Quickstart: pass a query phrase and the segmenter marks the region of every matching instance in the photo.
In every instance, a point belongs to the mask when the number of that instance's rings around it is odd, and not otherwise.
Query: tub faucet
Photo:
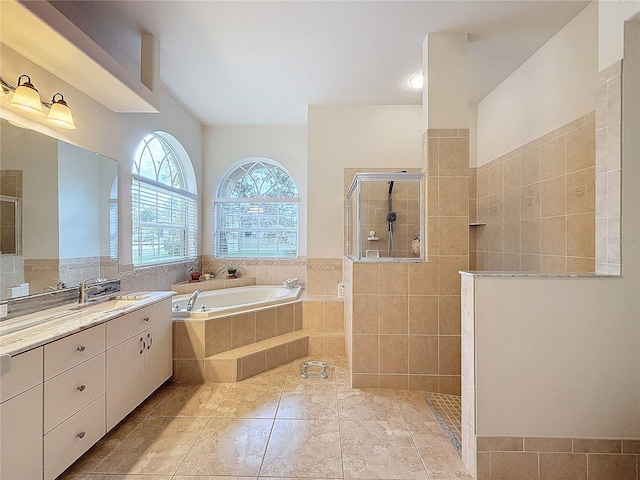
[[[198,296],[202,291],[201,289],[196,289],[192,294],[187,303],[186,308],[187,311],[192,311],[195,305],[196,300]]]
[[[83,280],[79,285],[79,304],[83,304],[87,302],[88,299],[86,295],[92,291],[96,291],[100,293],[104,291],[104,288],[98,285],[94,285],[87,287],[86,283],[90,280]]]

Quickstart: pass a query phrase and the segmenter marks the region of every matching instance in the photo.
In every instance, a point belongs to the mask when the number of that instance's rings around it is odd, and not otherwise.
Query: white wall
[[[252,127],[217,126],[204,128],[204,182],[202,194],[203,206],[202,239],[203,237],[202,254],[213,255],[213,222],[214,216],[213,203],[217,186],[221,179],[235,164],[249,157],[265,157],[277,161],[291,174],[297,186],[300,199],[299,208],[299,256],[305,256],[307,251],[306,236],[307,214],[307,128],[298,126],[262,127],[258,126]]]
[[[311,258],[340,258],[343,254],[343,236],[344,168],[423,168],[422,153],[422,105],[410,106],[310,106],[308,112],[308,221],[307,256]]]
[[[624,40],[623,42],[624,32],[623,25],[625,21],[630,19],[640,11],[640,1],[636,0],[608,0],[608,1],[598,1],[598,31],[599,35],[598,46],[598,55],[599,71],[601,71],[623,58]]]
[[[478,104],[478,134],[477,159],[478,167],[545,134],[595,110],[595,89],[598,64],[598,4],[594,2],[588,6]]]
[[[476,278],[476,349],[477,397],[476,414],[478,435],[615,438],[640,438],[640,296],[640,169],[640,20],[626,24],[623,74],[622,213],[622,277],[604,278]]]
[[[194,117],[187,110],[165,91],[161,89],[158,93],[160,111],[156,114],[116,114],[6,46],[1,45],[0,74],[12,83],[23,73],[27,72],[43,97],[48,98],[55,92],[62,92],[73,113],[77,130],[65,130],[46,127],[43,121],[30,116],[24,116],[8,105],[6,97],[0,101],[0,117],[17,120],[35,130],[113,159],[119,163],[119,231],[120,265],[127,265],[131,263],[131,193],[130,195],[132,157],[138,143],[146,134],[158,130],[168,132],[178,139],[188,153],[199,181],[198,191],[202,191],[201,181],[202,175],[202,127]]]

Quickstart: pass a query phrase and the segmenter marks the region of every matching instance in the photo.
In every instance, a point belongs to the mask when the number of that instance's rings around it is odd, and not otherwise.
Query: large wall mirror
[[[84,279],[117,278],[118,273],[117,162],[31,130],[15,126],[4,120],[0,121],[0,300],[41,293],[57,289],[76,286]]]

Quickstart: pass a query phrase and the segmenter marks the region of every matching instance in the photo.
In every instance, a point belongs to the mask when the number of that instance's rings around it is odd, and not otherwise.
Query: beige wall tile
[[[363,335],[353,334],[353,364],[352,366],[354,374],[365,373],[378,373],[378,353],[379,355],[378,335]]]
[[[491,480],[490,473],[490,452],[477,452],[477,480]]]
[[[219,359],[204,359],[204,381],[209,382],[235,382],[237,379],[237,373],[238,365],[236,360],[228,359],[223,360]]]
[[[438,375],[438,392],[451,395],[461,395],[461,375]]]
[[[504,222],[516,221],[520,220],[521,216],[521,192],[519,188],[515,188],[504,192]]]
[[[438,372],[438,336],[413,335],[408,338],[409,350],[409,374],[429,374],[436,375]]]
[[[441,217],[439,220],[439,255],[464,255],[468,254],[469,246],[469,241],[468,234],[469,230],[467,217]]]
[[[489,252],[504,252],[504,223],[497,223],[488,225],[489,235]]]
[[[266,350],[266,369],[271,369],[281,365],[285,364],[287,360],[287,348],[286,344],[285,344],[272,347]]]
[[[522,219],[536,219],[541,217],[541,183],[536,183],[534,184],[526,185],[520,188],[520,214]]]
[[[560,176],[565,174],[565,160],[566,138],[564,135],[541,145],[541,179],[544,180]]]
[[[567,254],[571,256],[580,257],[584,257],[595,258],[595,214],[590,213],[579,215],[569,215],[567,218]]]
[[[567,220],[565,216],[558,217],[541,218],[541,253],[544,255],[553,255],[566,256],[567,252]]]
[[[488,223],[500,223],[504,221],[504,194],[505,193],[502,192],[491,195],[489,200],[490,206]]]
[[[540,161],[541,155],[541,147],[537,146],[525,151],[521,152],[521,177],[520,181],[521,185],[527,185],[539,182],[541,179],[541,165]]]
[[[439,335],[439,369],[438,373],[441,375],[460,375],[461,369],[461,336],[447,336]]]
[[[514,189],[519,188],[521,184],[520,182],[521,168],[521,155],[515,155],[505,160],[504,165],[504,190],[507,191]]]
[[[409,334],[418,334],[437,335],[439,326],[438,296],[432,295],[428,296],[409,296],[408,300],[409,316]]]
[[[461,335],[461,296],[439,296],[439,335]]]
[[[379,369],[380,373],[395,374],[405,374],[409,373],[408,358],[408,335],[380,335],[379,339],[380,345],[380,356]]]
[[[193,360],[185,359],[176,359],[175,363],[176,367],[174,371],[174,380],[177,381],[187,383],[202,383],[205,377],[204,372],[204,360],[200,359]]]
[[[498,162],[491,162],[491,165],[489,169],[490,184],[490,188],[489,192],[491,196],[492,195],[503,192],[504,190],[504,166],[502,162],[496,161]]]
[[[541,219],[529,219],[521,221],[521,252],[524,254],[539,254],[541,251]]]
[[[344,302],[340,301],[324,301],[324,315],[323,328],[327,329],[336,330],[344,330]]]
[[[584,170],[577,171],[567,175],[567,214],[590,213],[595,212],[595,166]]]
[[[442,176],[467,176],[469,165],[469,143],[468,138],[440,138],[438,141],[438,170],[437,175]],[[431,171],[429,175],[435,175]]]
[[[541,255],[541,273],[567,273],[567,256],[559,256]]]
[[[468,257],[464,256],[453,256],[451,257],[440,257],[439,260],[438,270],[439,286],[439,295],[460,295],[460,278],[459,271],[468,270]]]
[[[237,348],[255,342],[255,313],[250,313],[248,314],[236,315],[232,317],[232,348]]]
[[[524,442],[524,450],[534,452],[544,452],[567,453],[572,453],[572,438],[557,438],[535,437],[525,437]]]
[[[274,337],[276,334],[275,318],[275,314],[276,310],[273,308],[262,310],[256,312],[256,341],[259,341]]]
[[[232,317],[208,320],[206,323],[205,332],[205,354],[207,357],[221,353],[232,349]]]
[[[352,388],[378,388],[379,384],[378,382],[379,376],[376,374],[358,374],[354,373],[352,376]]]
[[[567,257],[567,272],[572,273],[591,273],[595,272],[595,258]]]
[[[520,253],[521,249],[521,226],[520,221],[514,221],[512,222],[505,222],[504,227],[504,251],[507,253]]]
[[[438,260],[436,256],[427,262],[415,263],[409,263],[408,268],[409,282],[408,289],[409,295],[432,295],[437,294],[438,288]]]
[[[566,138],[566,162],[567,172],[572,172],[595,166],[595,122],[583,126],[567,133]]]
[[[380,293],[380,264],[354,263],[353,268],[353,294],[376,294]]]
[[[524,451],[524,441],[523,437],[495,437],[477,436],[477,447],[478,451],[500,451],[504,452],[509,451]]]
[[[314,268],[307,268],[306,275],[306,282],[305,289],[307,295],[324,295],[324,275],[322,270]]]
[[[566,214],[566,176],[559,176],[541,182],[541,216],[544,217],[564,215]]]
[[[240,367],[240,375],[239,380],[243,380],[263,372],[266,371],[266,350],[245,356],[239,359]]]
[[[565,480],[587,480],[587,454],[560,453],[540,453],[539,458],[539,480],[554,480],[559,478]]]
[[[323,328],[323,303],[320,301],[303,301],[303,327],[309,329],[318,329]],[[274,328],[275,330],[275,323]]]
[[[622,440],[622,453],[629,454],[635,454],[640,455],[640,440]]]
[[[541,255],[536,255],[522,254],[520,258],[521,264],[521,271],[526,272],[541,272]]]
[[[408,287],[408,263],[383,263],[378,265],[380,266],[380,294],[406,294]]]
[[[294,306],[290,304],[276,307],[276,335],[280,335],[294,331]]]
[[[480,167],[477,172],[477,198],[488,197],[490,194],[490,180],[489,169]]]
[[[438,190],[439,178],[437,177],[429,177],[427,180],[427,215],[436,215],[438,212],[439,202],[438,204],[439,194],[439,188]]]
[[[438,227],[439,221],[438,217],[429,217],[427,224],[428,239],[427,250],[427,255],[431,257],[438,255]]]
[[[353,295],[353,309],[352,328],[354,334],[378,334],[379,330],[380,307],[378,295]]]
[[[380,310],[379,332],[382,334],[408,334],[408,297],[405,295],[381,295],[379,300]]]
[[[379,375],[379,388],[386,389],[395,389],[404,390],[408,389],[409,381],[409,375]]]
[[[577,453],[621,453],[622,449],[622,440],[606,439],[580,439],[578,438],[573,440],[573,451]]]
[[[491,452],[491,480],[529,480],[538,478],[538,456],[536,453],[516,452]]]
[[[173,326],[174,338],[174,358],[179,359],[203,359],[205,355],[205,322],[174,322]]]
[[[409,376],[409,390],[420,390],[434,392],[438,392],[438,379],[437,375],[419,375],[413,374]]]
[[[588,454],[588,480],[634,480],[637,478],[636,455],[628,455]]]
[[[287,362],[290,362],[308,355],[308,337],[304,337],[297,340],[292,341],[287,344]]]
[[[440,177],[438,189],[438,214],[441,216],[468,216],[469,206],[469,179],[465,176],[460,177]]]
[[[429,138],[427,141],[427,158],[428,172],[429,176],[438,176],[439,174],[438,163],[439,165],[439,143],[437,138]]]
[[[345,356],[345,341],[344,336],[339,336],[335,337],[323,337],[323,355],[336,355]]]

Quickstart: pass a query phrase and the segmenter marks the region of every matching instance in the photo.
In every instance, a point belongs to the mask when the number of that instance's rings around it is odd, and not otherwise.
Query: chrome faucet
[[[193,292],[188,301],[186,306],[186,310],[191,312],[195,305],[196,300],[198,296],[202,291],[201,289],[198,289]]]
[[[79,304],[83,304],[87,302],[87,294],[92,291],[96,291],[99,293],[105,290],[104,288],[98,285],[87,286],[86,284],[90,280],[83,280],[79,285]]]

